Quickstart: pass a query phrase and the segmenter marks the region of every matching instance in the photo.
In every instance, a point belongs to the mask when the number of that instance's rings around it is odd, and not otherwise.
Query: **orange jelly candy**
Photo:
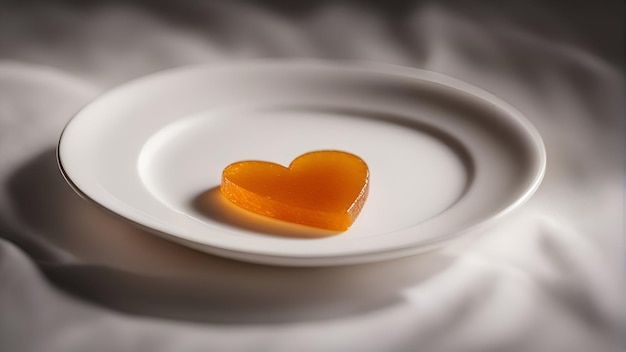
[[[290,222],[336,231],[345,231],[351,226],[360,212],[367,197],[369,184],[369,171],[366,163],[354,154],[338,151],[316,151],[300,155],[287,167],[275,163],[259,161],[245,161],[233,163],[225,168],[222,175],[221,191],[226,198],[236,205],[258,214]]]

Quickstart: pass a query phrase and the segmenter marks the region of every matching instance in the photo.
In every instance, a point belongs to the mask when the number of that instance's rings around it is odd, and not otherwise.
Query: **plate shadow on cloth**
[[[9,178],[8,185],[9,201],[22,222],[53,246],[70,253],[78,259],[76,263],[55,262],[48,259],[38,263],[48,278],[62,288],[74,295],[100,305],[127,313],[184,320],[240,324],[255,323],[283,323],[299,321],[320,320],[364,314],[401,302],[403,289],[413,287],[442,271],[451,264],[452,259],[436,252],[377,263],[337,267],[307,268],[277,267],[245,263],[205,254],[161,239],[82,199],[66,184],[58,170],[54,150],[50,149],[28,162]]]

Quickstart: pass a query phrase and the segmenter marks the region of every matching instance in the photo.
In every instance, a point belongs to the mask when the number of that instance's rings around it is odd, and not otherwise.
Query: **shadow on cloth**
[[[291,268],[249,264],[205,254],[161,239],[121,219],[82,199],[71,190],[58,171],[54,150],[50,149],[28,162],[11,176],[8,183],[9,199],[21,220],[52,245],[70,253],[78,259],[76,263],[47,262],[38,264],[53,282],[73,294],[103,306],[128,313],[185,320],[239,324],[256,323],[276,323],[328,319],[363,314],[396,303],[403,299],[400,293],[405,288],[414,286],[447,268],[453,260],[436,252],[378,263],[325,268]]]

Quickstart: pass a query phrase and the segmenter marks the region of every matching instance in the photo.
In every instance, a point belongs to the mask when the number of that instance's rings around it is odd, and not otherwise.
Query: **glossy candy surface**
[[[225,168],[222,175],[221,191],[226,198],[236,205],[258,214],[294,223],[335,231],[345,231],[351,226],[360,212],[367,197],[369,184],[369,171],[367,165],[361,158],[346,152],[329,150],[306,153],[298,157],[287,167],[274,163],[262,161],[245,161],[233,163]]]

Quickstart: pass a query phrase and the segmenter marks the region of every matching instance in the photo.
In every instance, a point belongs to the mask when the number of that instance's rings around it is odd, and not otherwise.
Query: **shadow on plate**
[[[170,242],[148,233],[77,196],[64,181],[57,168],[54,150],[50,149],[27,163],[11,176],[7,184],[10,203],[22,222],[51,246],[70,253],[78,259],[77,263],[54,262],[47,259],[39,264],[50,279],[62,288],[79,297],[109,308],[133,314],[185,320],[239,324],[258,323],[280,323],[329,319],[363,314],[400,302],[402,289],[414,286],[445,269],[453,260],[436,252],[377,263],[337,267],[311,268],[276,267],[250,264],[211,256]]]
[[[222,194],[219,187],[214,187],[196,197],[192,202],[192,207],[203,215],[213,220],[226,225],[253,232],[284,237],[308,238],[325,237],[340,234],[338,232],[299,225],[272,219],[250,212],[235,205],[226,199]]]

